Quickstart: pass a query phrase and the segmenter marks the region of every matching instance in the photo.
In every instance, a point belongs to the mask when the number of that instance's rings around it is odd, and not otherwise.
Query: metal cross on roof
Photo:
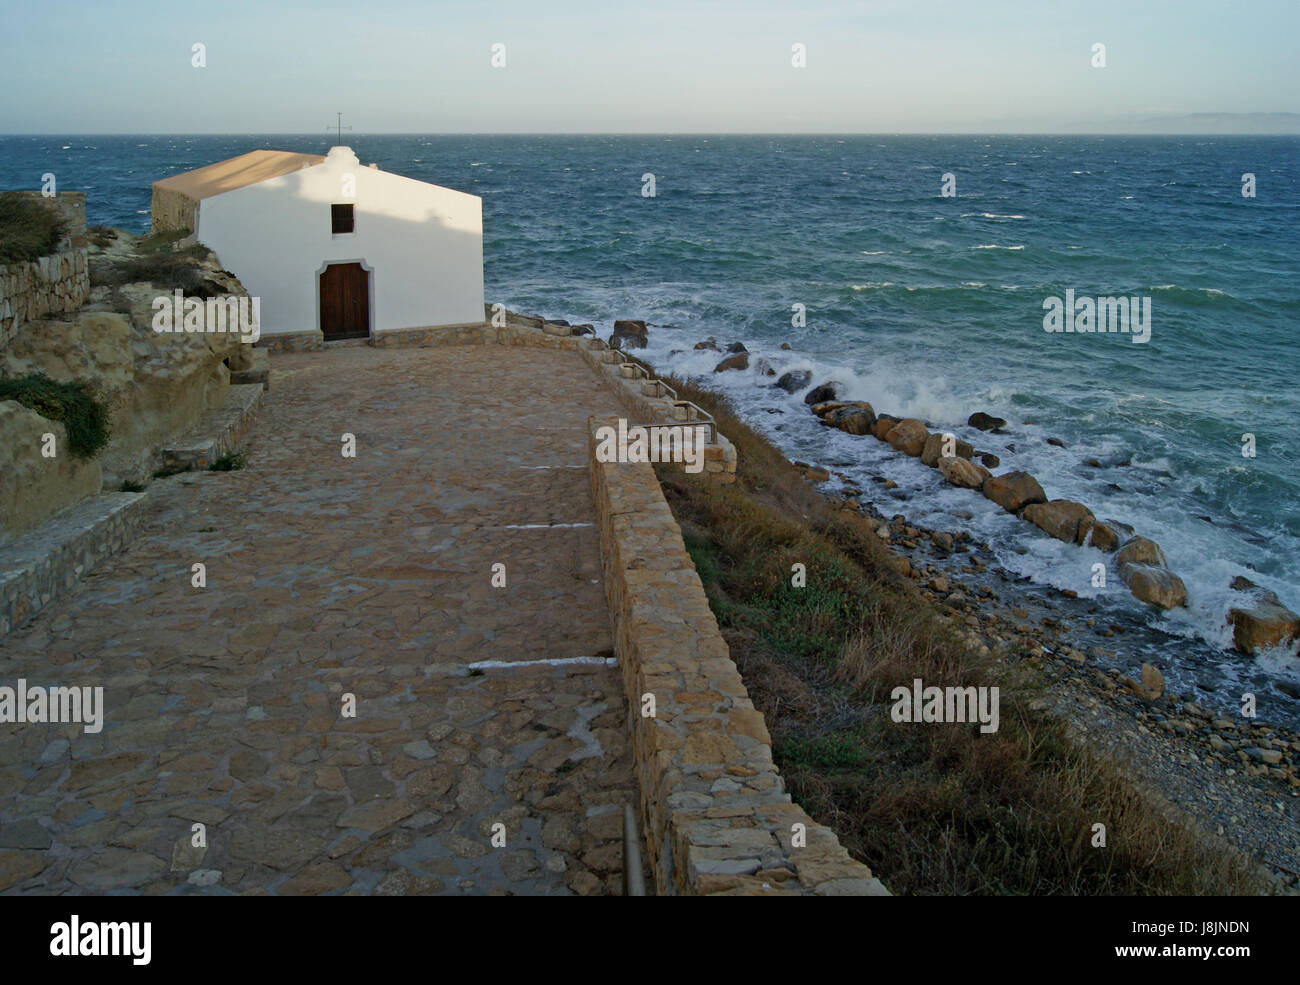
[[[337,120],[336,124],[330,127],[327,127],[327,130],[332,128],[337,130],[339,146],[341,144],[341,134],[344,129],[350,131],[353,129],[350,125],[345,127],[341,123],[341,111],[337,113]]]

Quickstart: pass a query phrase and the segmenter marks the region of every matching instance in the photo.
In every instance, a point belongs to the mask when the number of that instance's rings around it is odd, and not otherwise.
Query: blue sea
[[[1101,598],[1170,637],[1220,654],[1226,667],[1251,662],[1227,651],[1231,578],[1243,574],[1300,609],[1300,137],[912,136],[346,136],[364,163],[483,196],[487,301],[595,326],[606,337],[616,317],[652,322],[648,359],[661,369],[703,378],[730,394],[747,419],[795,457],[830,465],[871,491],[873,474],[895,479],[893,511],[939,529],[965,528],[993,546],[1004,566],[1034,582]],[[1032,471],[1052,498],[1076,499],[1158,541],[1189,589],[1190,607],[1167,614],[1144,610],[1112,573],[1105,589],[1092,586],[1092,565],[1106,556],[1056,542],[871,438],[856,438],[818,427],[801,397],[775,388],[767,370],[810,369],[814,384],[837,379],[848,398],[869,400],[878,412],[920,417],[1002,457],[1001,468]],[[49,136],[0,138],[0,188],[34,188],[52,171],[63,189],[86,190],[88,220],[140,232],[147,229],[151,181],[260,147],[325,153],[330,136]],[[1149,296],[1153,317],[1148,344],[1121,334],[1045,333],[1043,300],[1069,290],[1080,297]],[[744,343],[753,355],[748,372],[712,373],[719,356],[692,348],[707,337]],[[964,424],[977,409],[1008,419],[1006,435],[982,435]],[[1279,677],[1296,677],[1296,659],[1275,651],[1256,665]],[[1255,197],[1241,194],[1246,173],[1255,175]],[[941,195],[944,174],[954,178],[956,196]],[[793,324],[793,305],[805,306],[806,325]],[[1255,457],[1242,456],[1246,434],[1254,435]],[[654,175],[655,196],[642,195],[646,175]]]

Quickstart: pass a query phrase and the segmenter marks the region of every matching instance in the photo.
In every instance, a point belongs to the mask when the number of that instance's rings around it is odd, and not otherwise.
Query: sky
[[[340,2],[80,0],[4,1],[0,13],[0,133],[316,133],[341,111],[358,133],[727,133],[1300,132],[1299,0],[810,0],[727,2],[708,0],[528,0],[524,2]],[[1095,44],[1105,45],[1105,67],[1093,67]],[[794,67],[794,45],[804,45],[806,66]],[[196,66],[195,44],[202,45],[204,66]]]

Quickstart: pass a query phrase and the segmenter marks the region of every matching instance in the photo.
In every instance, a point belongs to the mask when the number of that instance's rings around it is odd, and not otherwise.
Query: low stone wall
[[[589,420],[589,470],[600,535],[605,584],[612,618],[616,650],[631,711],[632,742],[641,795],[640,818],[650,867],[659,895],[890,895],[865,865],[853,860],[832,833],[791,802],[771,756],[770,739],[761,713],[755,710],[717,625],[678,528],[650,464],[599,464],[594,457],[597,427],[614,424],[614,420]],[[653,696],[654,714],[646,716],[647,696]]]
[[[133,535],[144,514],[145,493],[113,493],[96,497],[68,509],[28,534],[0,548],[0,639],[32,617],[73,586],[104,558],[121,550]]]
[[[319,330],[310,330],[305,332],[262,334],[255,346],[273,352],[294,352],[321,351],[324,347],[324,336]]]
[[[27,192],[27,196],[60,213],[66,222],[65,233],[55,253],[36,260],[0,265],[0,348],[6,346],[24,324],[54,314],[76,311],[87,299],[90,290],[86,248],[85,193],[65,192],[46,199],[37,192]]]
[[[151,220],[150,233],[186,230],[197,233],[195,217],[198,204],[196,200],[174,189],[160,188],[155,184],[152,189],[151,202]]]
[[[671,390],[657,380],[640,375],[633,363],[598,339],[589,339],[581,348],[582,355],[597,375],[603,378],[636,419],[628,423],[647,425],[684,425],[705,421],[699,408],[693,405],[685,406],[675,400]],[[704,470],[715,482],[734,483],[738,460],[737,450],[729,440],[714,428],[710,444],[704,450]]]

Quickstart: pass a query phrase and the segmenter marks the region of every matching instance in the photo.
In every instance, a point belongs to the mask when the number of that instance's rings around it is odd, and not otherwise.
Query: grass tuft
[[[208,467],[208,471],[223,472],[242,470],[246,465],[246,455],[242,452],[229,452],[214,460]]]
[[[1240,853],[1172,819],[1114,763],[1072,740],[1061,721],[1040,710],[1044,686],[1041,674],[971,647],[896,568],[891,554],[860,515],[836,509],[804,481],[775,446],[742,424],[725,399],[680,380],[668,380],[682,396],[707,409],[739,451],[737,482],[729,487],[661,465],[656,469],[723,634],[773,738],[773,754],[793,796],[896,894],[1225,895],[1263,892],[1258,870]],[[978,724],[905,724],[892,721],[890,691],[915,679],[941,686],[997,686],[1000,694],[1000,727],[997,733],[981,734]],[[791,587],[791,565],[806,565],[806,588]],[[1095,823],[1107,825],[1107,848],[1092,847]]]
[[[41,372],[13,378],[0,379],[0,400],[13,400],[49,419],[62,423],[66,431],[69,450],[73,456],[84,460],[91,458],[108,443],[110,432],[108,408],[98,399],[92,385],[84,381],[61,383],[53,381]]]
[[[0,263],[8,263],[35,260],[54,253],[66,229],[66,223],[56,211],[30,196],[15,192],[0,193]]]

